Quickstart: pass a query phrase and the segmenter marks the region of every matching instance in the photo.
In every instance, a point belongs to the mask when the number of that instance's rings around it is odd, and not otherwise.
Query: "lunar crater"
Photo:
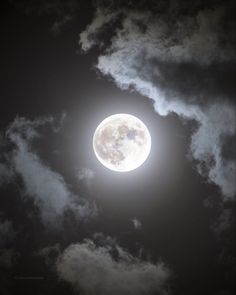
[[[128,114],[116,114],[107,118],[101,122],[95,131],[93,139],[93,145],[95,154],[100,162],[106,167],[114,171],[125,172],[133,170],[140,166],[148,157],[151,147],[151,137],[149,131],[142,121],[138,119],[138,118]]]

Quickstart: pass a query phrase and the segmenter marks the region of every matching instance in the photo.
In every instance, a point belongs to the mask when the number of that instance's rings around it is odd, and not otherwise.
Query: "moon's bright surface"
[[[141,120],[134,116],[129,114],[116,114],[108,117],[101,122],[96,129],[93,138],[93,147],[96,157],[103,165],[111,170],[119,172],[127,172],[136,169],[144,163],[150,153],[151,147],[151,137],[149,131],[146,126]]]

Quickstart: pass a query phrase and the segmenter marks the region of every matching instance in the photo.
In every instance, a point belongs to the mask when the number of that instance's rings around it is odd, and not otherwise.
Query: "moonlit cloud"
[[[97,247],[92,240],[86,240],[82,243],[72,244],[62,253],[57,262],[57,270],[59,277],[73,285],[76,290],[82,290],[86,294],[121,295],[132,295],[151,294],[155,292],[159,294],[167,294],[166,284],[170,275],[168,268],[162,263],[155,264],[138,259],[134,257],[121,247],[117,245],[115,250],[110,245],[106,245]],[[117,257],[116,259],[111,255],[112,250],[116,252]]]
[[[233,142],[236,130],[235,113],[235,105],[232,101],[230,89],[223,84],[225,67],[231,62],[235,62],[236,58],[234,47],[233,31],[230,25],[230,20],[226,20],[227,11],[226,7],[218,6],[218,8],[201,10],[191,17],[184,15],[173,14],[172,18],[167,19],[165,13],[159,13],[158,17],[154,17],[151,12],[131,12],[127,10],[122,10],[121,25],[113,28],[113,35],[111,41],[105,48],[104,53],[99,56],[97,66],[101,73],[113,78],[114,82],[122,89],[128,89],[132,88],[153,101],[155,110],[161,115],[165,116],[172,112],[187,120],[195,120],[199,126],[197,130],[192,136],[190,150],[193,158],[197,163],[198,172],[220,187],[225,198],[234,198],[236,190],[236,165],[234,152],[228,153],[226,157],[224,152],[227,142]],[[87,36],[80,39],[81,48],[86,51],[96,44],[96,35],[107,29],[100,19],[102,12],[98,12],[91,24],[80,36]],[[226,37],[221,25],[223,20],[229,28]],[[222,84],[229,96],[216,91]],[[212,73],[209,79],[209,69],[213,69]],[[89,47],[87,40],[90,40]]]
[[[134,218],[133,220],[132,218],[132,222],[135,229],[138,230],[142,229],[142,224],[137,218]]]
[[[236,173],[235,150],[228,154],[228,158],[224,156],[223,152],[225,148],[230,148],[226,146],[230,144],[234,145],[234,139],[236,128],[235,106],[225,104],[217,103],[209,106],[205,111],[204,118],[201,122],[200,126],[196,133],[192,137],[191,149],[193,157],[199,161],[198,170],[203,175],[207,173],[210,180],[215,183],[221,188],[224,195],[230,198],[234,197],[236,188],[235,177],[236,177]]]
[[[41,136],[37,129],[37,127],[47,124],[52,124],[53,118],[40,119],[32,121],[21,118],[16,118],[14,122],[8,127],[7,135],[10,141],[15,144],[15,148],[13,152],[11,161],[16,173],[21,176],[23,181],[26,195],[33,198],[35,204],[40,210],[42,221],[45,225],[49,225],[53,227],[58,227],[60,224],[65,210],[71,210],[80,218],[86,218],[96,214],[96,206],[90,204],[86,201],[73,194],[68,187],[62,175],[54,171],[42,161],[36,153],[32,151],[31,144],[32,140]]]
[[[77,177],[79,181],[83,180],[87,180],[88,181],[94,178],[95,176],[95,172],[92,170],[88,168],[82,168],[84,169],[80,169],[77,174]]]
[[[116,30],[116,36],[112,41],[111,47],[106,51],[109,53],[106,57],[115,57],[122,49],[125,57],[125,46],[128,53],[131,49],[131,45],[133,45],[132,55],[137,55],[140,53],[147,54],[148,58],[154,58],[158,57],[158,60],[164,62],[187,62],[192,61],[203,64],[208,64],[214,61],[229,61],[236,58],[235,52],[229,39],[233,39],[233,33],[229,30],[230,38],[226,39],[224,44],[218,42],[224,39],[224,32],[222,31],[221,22],[224,18],[226,14],[225,7],[219,7],[216,9],[210,10],[199,11],[195,17],[183,16],[178,15],[178,21],[176,14],[172,16],[168,15],[169,21],[166,18],[166,14],[160,14],[158,18],[153,16],[150,12],[131,12],[127,10],[109,11],[105,9],[98,8],[94,18],[90,25],[80,35],[80,42],[82,50],[86,51],[96,44],[96,34],[100,33],[105,24],[117,16],[118,12],[124,15],[122,27]]]
[[[99,29],[105,25],[109,24],[112,20],[117,14],[110,11],[107,11],[103,9],[98,8],[96,12],[96,16],[91,24],[87,26],[86,30],[81,33],[80,36],[79,44],[80,44],[83,51],[88,51],[91,47],[99,42],[99,45],[103,45],[98,41],[98,39],[95,40],[97,33],[99,33]]]

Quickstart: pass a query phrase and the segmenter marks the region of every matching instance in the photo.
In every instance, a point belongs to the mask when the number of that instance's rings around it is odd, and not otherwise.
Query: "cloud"
[[[228,233],[231,228],[233,234],[235,231],[235,211],[234,207],[232,208],[221,208],[221,213],[218,218],[215,222],[212,227],[213,231],[220,237],[221,233],[223,236],[228,230]],[[232,242],[232,246],[234,243],[235,242]]]
[[[55,118],[53,119],[54,123],[54,126],[53,124],[52,128],[55,133],[57,133],[61,132],[68,117],[67,113],[66,112],[62,112],[61,116],[59,117],[59,121],[58,119],[55,125]]]
[[[171,273],[163,263],[153,264],[149,262],[142,261],[134,257],[125,250],[117,245],[115,250],[110,245],[97,247],[92,240],[85,240],[83,243],[73,244],[66,248],[57,261],[57,271],[60,278],[71,283],[76,290],[85,292],[83,294],[90,294],[117,295],[121,294],[126,295],[157,294],[167,294],[166,283]],[[112,253],[116,252],[116,258],[113,257]]]
[[[229,143],[233,149],[236,127],[235,106],[225,104],[217,103],[208,107],[205,111],[204,118],[201,122],[200,126],[196,133],[192,137],[191,149],[193,157],[199,161],[198,170],[203,175],[207,173],[210,180],[215,183],[221,188],[224,195],[228,197],[234,197],[236,188],[235,187],[236,168],[235,155],[234,149],[224,157],[223,153],[224,149],[229,147],[226,147]]]
[[[235,104],[232,100],[235,95],[235,85],[231,82],[235,73],[230,64],[236,62],[234,31],[232,27],[233,19],[229,17],[231,6],[217,6],[213,9],[206,8],[189,15],[179,13],[180,9],[176,8],[176,13],[169,14],[161,11],[154,16],[150,11],[133,11],[122,9],[119,26],[112,26],[113,34],[111,39],[98,59],[97,67],[102,74],[112,78],[120,89],[134,89],[144,96],[148,97],[153,101],[155,110],[161,115],[165,116],[172,112],[187,120],[195,120],[199,127],[192,137],[190,148],[191,154],[197,165],[198,171],[211,182],[219,186],[225,198],[234,198],[236,190],[236,165],[234,152],[229,150],[225,153],[227,142],[233,143],[236,131],[235,116]],[[93,21],[80,36],[86,36],[86,38],[80,38],[81,47],[85,52],[98,41],[95,33],[99,34],[107,28],[101,20],[101,12],[95,16]],[[228,30],[226,35],[224,28]],[[113,16],[113,10],[110,15]]]
[[[69,189],[62,175],[54,171],[43,162],[36,153],[32,151],[31,143],[33,139],[38,138],[41,136],[37,128],[46,124],[52,125],[53,121],[53,118],[45,118],[32,121],[17,117],[7,130],[7,135],[11,143],[15,144],[15,148],[12,153],[11,161],[15,171],[19,175],[20,175],[23,181],[26,195],[33,198],[35,204],[40,210],[42,221],[45,225],[49,225],[53,227],[58,227],[61,223],[65,210],[70,210],[74,212],[77,217],[82,218],[90,217],[96,214],[96,207],[85,200],[72,193]]]
[[[88,50],[94,45],[99,43],[101,46],[101,41],[99,41],[96,37],[99,32],[100,28],[104,26],[109,24],[117,14],[117,12],[114,13],[110,11],[103,9],[98,8],[96,12],[96,16],[90,25],[88,25],[86,29],[82,33],[81,31],[79,43],[80,44],[83,51],[87,51]]]
[[[122,10],[115,12],[104,9],[98,8],[94,19],[80,35],[80,43],[83,51],[89,50],[92,46],[96,44],[96,34],[100,33],[106,24],[121,12],[124,16],[122,23],[122,27],[117,29],[115,38],[112,41],[111,47],[107,51],[108,55],[103,56],[106,59],[116,57],[118,53],[126,56],[132,45],[132,55],[139,55],[140,52],[146,53],[148,58],[157,58],[161,62],[194,62],[204,64],[208,64],[214,61],[228,61],[235,59],[236,55],[231,43],[233,36],[233,31],[228,31],[229,36],[227,39],[221,25],[226,16],[225,8],[220,6],[215,9],[206,9],[203,11],[199,11],[195,17],[183,16],[179,15],[176,20],[177,15],[169,16],[168,20],[165,14],[154,16],[149,12],[138,12]],[[221,43],[224,39],[225,43]]]
[[[6,184],[7,184],[11,181],[14,176],[14,172],[11,167],[10,167],[4,163],[0,163],[0,186]]]
[[[79,181],[84,180],[90,180],[94,178],[95,176],[95,172],[92,170],[88,168],[84,168],[80,170],[79,171],[77,175],[77,177]]]
[[[39,250],[36,254],[43,257],[45,261],[46,265],[50,266],[54,265],[56,260],[61,252],[60,248],[60,244],[56,244],[54,245],[45,247]]]
[[[14,175],[14,171],[10,165],[8,157],[6,157],[5,152],[5,147],[6,143],[2,135],[0,133],[0,186],[2,186],[9,183],[13,179]]]
[[[142,223],[137,219],[136,218],[132,219],[132,221],[133,225],[136,230],[141,230],[142,228]]]

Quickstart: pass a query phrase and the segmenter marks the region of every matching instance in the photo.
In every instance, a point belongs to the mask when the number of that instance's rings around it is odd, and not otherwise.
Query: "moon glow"
[[[151,136],[145,124],[141,120],[134,116],[129,114],[116,114],[108,117],[101,122],[96,129],[93,138],[93,146],[94,152],[98,160],[106,167],[111,170],[118,172],[127,172],[135,169],[141,166],[147,158],[151,149]]]

